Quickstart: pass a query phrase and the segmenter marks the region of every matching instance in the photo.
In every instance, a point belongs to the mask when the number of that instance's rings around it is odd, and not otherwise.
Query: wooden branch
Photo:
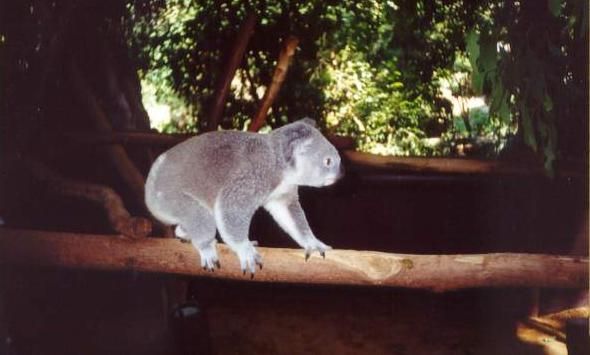
[[[573,319],[582,319],[590,317],[590,307],[586,306],[584,307],[579,307],[568,309],[561,311],[544,315],[537,318],[540,318],[564,323],[568,320]]]
[[[314,254],[306,263],[302,249],[258,248],[265,266],[258,271],[252,281],[315,284],[364,285],[396,287],[419,288],[441,291],[479,287],[533,287],[588,288],[588,258],[578,257],[526,254],[426,255],[392,254],[369,251],[337,250],[328,251],[325,260]],[[222,268],[210,273],[200,267],[198,254],[191,245],[172,239],[156,238],[128,239],[115,236],[74,234],[0,228],[0,264],[27,266],[60,267],[117,271],[129,270],[242,280],[250,281],[250,276],[241,274],[237,257],[223,243],[217,246]]]
[[[540,165],[530,164],[526,165],[500,160],[486,160],[466,158],[439,158],[382,156],[353,151],[345,151],[340,153],[349,161],[357,165],[395,173],[429,173],[452,174],[494,174],[517,175],[544,175],[544,168]],[[174,135],[155,133],[132,133],[126,132],[98,133],[76,132],[64,132],[64,136],[81,144],[112,144],[135,145],[148,145],[162,147],[171,147],[193,136],[191,135]],[[340,137],[327,136],[328,140],[339,149],[351,145],[347,140],[341,141]],[[577,169],[566,167],[559,172],[560,176],[575,177],[583,176]]]
[[[587,321],[590,315],[590,308],[587,306],[583,306],[565,310],[555,313],[539,316],[531,317],[519,323],[517,327],[521,329],[526,327],[530,330],[521,334],[526,338],[545,337],[549,335],[554,337],[561,342],[565,342],[567,338],[566,329],[567,323],[568,321],[578,319]]]
[[[506,163],[499,161],[470,159],[450,158],[432,158],[410,157],[383,156],[357,152],[351,152],[346,156],[353,162],[370,167],[381,169],[392,169],[410,172],[425,172],[454,173],[459,172],[468,174],[505,172],[509,170],[512,172],[519,172],[528,171],[528,169],[519,168],[511,169],[506,169]],[[537,169],[542,169],[540,165]]]
[[[59,132],[59,135],[79,144],[94,144],[92,145],[107,144],[136,145],[151,146],[153,147],[168,148],[180,143],[187,139],[196,136],[191,134],[170,134],[147,132],[113,132],[109,133],[79,132]],[[353,145],[348,138],[335,135],[329,135],[325,137],[338,149],[344,149],[351,148]]]
[[[144,132],[113,132],[109,133],[79,132],[59,132],[59,134],[79,144],[90,144],[94,145],[105,144],[139,145],[153,146],[163,148],[168,148],[180,143],[189,138],[194,137],[194,135],[167,134]]]
[[[275,99],[285,79],[289,66],[291,58],[294,54],[299,42],[298,38],[291,36],[284,41],[273,75],[271,83],[267,89],[261,101],[259,109],[252,120],[248,130],[254,132],[258,131],[263,126],[267,116],[268,111]]]
[[[238,35],[232,48],[230,57],[223,73],[218,78],[212,102],[207,117],[201,121],[201,131],[212,131],[217,129],[221,117],[224,109],[231,82],[242,60],[250,39],[254,31],[254,27],[257,20],[255,13],[251,12],[247,17],[239,30]]]
[[[345,154],[348,160],[359,165],[377,169],[408,173],[429,173],[452,174],[488,174],[533,175],[544,176],[544,169],[542,165],[533,163],[526,164],[499,160],[489,160],[466,158],[447,158],[407,157],[385,156],[353,151],[347,151]],[[559,176],[581,177],[583,175],[577,170],[565,167],[559,172]]]
[[[137,217],[132,217],[125,208],[121,199],[118,194],[109,187],[85,182],[81,182],[66,178],[53,171],[41,163],[31,160],[27,160],[23,162],[24,166],[31,174],[36,179],[42,183],[51,193],[62,196],[72,197],[92,202],[101,206],[105,212],[110,226],[113,232],[120,233],[126,236],[134,238],[147,236],[151,231],[152,226],[148,219]]]

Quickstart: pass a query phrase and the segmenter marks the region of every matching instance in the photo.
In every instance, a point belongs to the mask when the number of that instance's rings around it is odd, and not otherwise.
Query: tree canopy
[[[511,134],[543,154],[549,168],[558,153],[558,122],[564,122],[564,135],[569,136],[565,123],[585,115],[584,95],[587,86],[587,2],[579,0],[535,2],[527,1],[330,1],[173,1],[139,1],[129,5],[128,36],[135,56],[140,60],[142,77],[153,84],[153,97],[173,102],[177,116],[166,130],[195,130],[211,99],[214,85],[242,22],[248,13],[256,13],[258,21],[243,61],[237,72],[222,121],[222,127],[242,128],[255,111],[262,89],[269,83],[281,41],[290,36],[298,36],[300,44],[279,97],[273,104],[268,122],[271,128],[302,116],[314,116],[333,132],[353,136],[362,150],[403,155],[436,155],[457,152],[453,148],[460,140],[489,139],[492,148],[482,155],[496,154]],[[442,97],[440,89],[446,82],[455,96],[484,95],[489,108],[453,113],[448,97]]]
[[[120,2],[115,6],[84,5],[86,13],[78,19],[67,19],[71,6],[58,0],[47,6],[3,4],[0,38],[3,80],[3,112],[10,117],[12,97],[20,102],[18,112],[29,110],[28,121],[39,115],[38,104],[22,95],[12,95],[21,88],[37,86],[48,92],[38,81],[59,72],[59,66],[42,70],[43,59],[52,54],[46,51],[60,34],[47,35],[67,21],[74,25],[87,20],[95,25],[97,42],[111,41],[118,50],[111,56],[117,61],[126,56],[123,67],[138,69],[144,103],[165,104],[171,109],[172,120],[160,128],[169,132],[198,132],[211,104],[217,80],[222,73],[241,27],[248,15],[256,15],[256,25],[243,58],[236,72],[220,123],[222,128],[244,129],[256,111],[265,90],[270,82],[282,42],[293,35],[300,40],[285,81],[266,121],[271,128],[304,116],[316,118],[328,131],[353,137],[361,150],[395,155],[461,155],[498,156],[500,149],[527,146],[545,160],[549,172],[562,157],[584,159],[588,150],[588,2],[583,0],[511,1],[490,0],[475,2],[461,0],[339,1],[137,0]],[[104,59],[92,57],[93,50],[87,44],[75,42],[78,35],[68,34],[66,40],[88,50],[77,51],[82,63],[93,63]],[[469,99],[477,97],[482,101],[474,106]],[[9,19],[9,15],[19,17],[18,23]],[[122,30],[126,43],[119,43]],[[468,145],[479,148],[467,151]]]

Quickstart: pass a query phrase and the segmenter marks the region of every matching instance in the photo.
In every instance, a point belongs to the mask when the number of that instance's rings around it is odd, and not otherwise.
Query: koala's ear
[[[317,128],[317,122],[311,118],[307,117],[305,117],[300,120],[297,122],[301,122],[311,126],[315,128]]]
[[[282,140],[282,150],[285,161],[289,164],[294,164],[294,157],[297,150],[305,149],[312,137],[313,131],[314,128],[301,120],[285,126],[281,128]]]

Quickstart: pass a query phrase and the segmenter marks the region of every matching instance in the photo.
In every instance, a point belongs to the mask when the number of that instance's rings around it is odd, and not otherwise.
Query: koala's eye
[[[330,167],[331,166],[333,162],[332,158],[328,157],[324,159],[324,164],[326,167]]]

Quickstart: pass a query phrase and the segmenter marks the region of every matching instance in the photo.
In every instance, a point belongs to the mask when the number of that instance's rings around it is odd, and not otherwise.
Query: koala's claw
[[[309,261],[308,260],[313,252],[316,251],[325,259],[325,252],[332,249],[331,247],[325,244],[319,240],[315,238],[309,241],[308,241],[304,247],[305,251],[305,261]]]
[[[251,277],[253,277],[256,270],[256,266],[259,266],[262,270],[262,259],[260,255],[254,247],[257,243],[255,241],[251,242],[247,240],[233,247],[239,259],[242,272],[245,276],[247,270],[251,273]]]
[[[261,271],[263,267],[261,262],[256,262],[256,265],[258,265],[260,269]],[[251,271],[250,275],[250,279],[253,279],[255,275],[255,272],[253,271]],[[242,270],[244,275],[246,274],[246,270],[244,269]]]
[[[217,266],[218,270],[221,267],[216,265],[220,265],[219,264],[219,261],[201,261],[201,264],[203,269],[208,271],[215,272],[215,268]]]
[[[215,242],[203,248],[198,248],[200,256],[201,267],[205,270],[209,271],[214,272],[216,266],[219,270],[221,267],[217,254],[215,246]]]

